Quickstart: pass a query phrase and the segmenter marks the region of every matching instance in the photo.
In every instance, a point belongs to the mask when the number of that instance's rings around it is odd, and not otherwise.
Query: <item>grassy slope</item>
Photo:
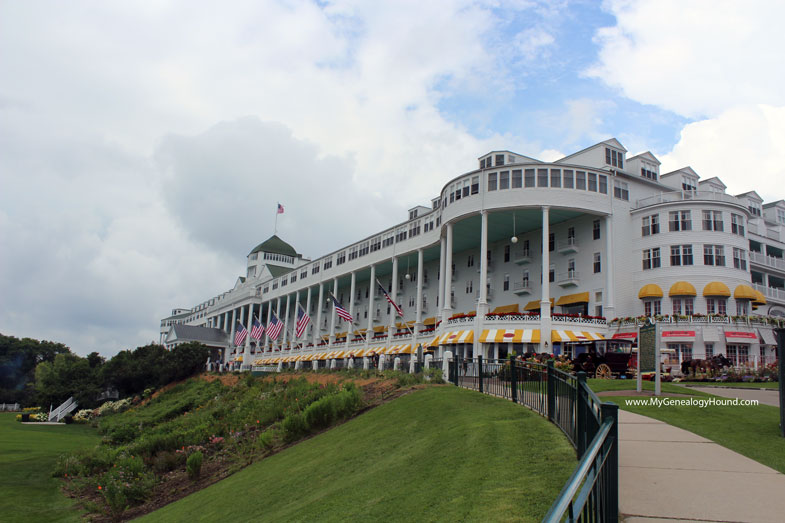
[[[47,426],[24,425],[15,421],[15,414],[3,412],[0,416],[0,508],[0,520],[20,522],[79,521],[79,512],[72,508],[73,502],[60,492],[61,481],[52,477],[52,473],[56,459],[62,453],[96,444],[100,440],[95,430],[85,425]]]
[[[620,408],[659,420],[702,436],[738,453],[785,473],[785,438],[781,437],[779,430],[779,408],[765,405],[752,406],[709,406],[702,408],[695,406],[629,406],[625,404],[627,399],[640,399],[640,397],[615,396],[601,398],[616,403]],[[589,384],[594,391],[607,390],[635,390],[635,380],[626,383],[620,380],[589,380]],[[663,397],[675,393],[689,394],[708,398],[713,396],[673,384],[663,383]]]
[[[777,382],[760,382],[756,383],[742,382],[692,382],[686,381],[684,382],[680,382],[681,385],[707,387],[722,387],[739,388],[762,389],[768,389],[777,390],[779,385]]]
[[[370,411],[349,422],[251,466],[225,480],[147,516],[148,521],[186,521],[192,519],[233,521],[344,520],[541,520],[576,465],[575,452],[558,429],[539,416],[507,401],[452,387],[431,387],[408,395]]]

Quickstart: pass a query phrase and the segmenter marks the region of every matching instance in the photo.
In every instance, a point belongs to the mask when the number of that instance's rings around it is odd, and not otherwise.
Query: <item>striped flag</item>
[[[342,306],[334,296],[331,296],[335,309],[336,313],[343,319],[348,322],[353,322],[353,318],[346,309],[345,310]]]
[[[299,338],[305,331],[306,328],[310,321],[310,317],[306,314],[301,304],[298,303],[297,318],[295,332],[295,338]]]
[[[284,207],[279,203],[278,202],[277,209],[277,214],[283,214],[284,212]]]
[[[260,340],[263,334],[264,330],[264,326],[260,323],[259,319],[255,315],[253,324],[250,333],[251,337],[257,340]]]
[[[236,328],[234,342],[236,346],[242,345],[248,333],[244,326],[238,321],[236,323]]]
[[[283,322],[279,320],[275,312],[271,312],[271,319],[267,327],[267,334],[269,338],[276,341],[280,333],[283,328]]]
[[[404,313],[400,306],[399,306],[394,302],[385,289],[377,279],[377,283],[381,291],[390,305],[394,308],[398,316],[404,317]]]

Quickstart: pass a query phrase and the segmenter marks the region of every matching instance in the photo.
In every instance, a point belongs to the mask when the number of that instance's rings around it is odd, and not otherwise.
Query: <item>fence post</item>
[[[603,421],[610,418],[614,421],[610,432],[608,436],[611,442],[611,446],[609,452],[606,463],[607,471],[607,480],[606,484],[608,497],[607,513],[602,516],[601,521],[618,522],[618,501],[619,477],[618,454],[618,405],[609,402],[601,404],[601,411]]]
[[[547,416],[549,420],[554,421],[556,416],[556,390],[554,361],[550,359],[547,363]]]
[[[483,387],[483,373],[482,356],[478,354],[478,370],[479,388],[479,392],[484,392]]]
[[[587,376],[585,372],[579,371],[577,375],[576,404],[576,447],[578,459],[581,459],[586,449],[586,399],[584,396],[584,388]]]
[[[460,364],[457,356],[454,356],[452,362],[453,360],[453,382],[455,386],[459,386],[459,371],[460,373],[459,366]]]
[[[777,328],[776,330],[778,341],[777,353],[779,377],[779,396],[780,418],[780,427],[781,435],[785,438],[785,328]]]
[[[510,370],[511,397],[513,403],[518,403],[517,394],[517,385],[516,381],[517,379],[515,365],[515,357],[511,355],[509,356]]]

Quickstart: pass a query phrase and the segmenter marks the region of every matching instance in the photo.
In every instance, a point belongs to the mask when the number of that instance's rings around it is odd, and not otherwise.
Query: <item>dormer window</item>
[[[697,191],[696,180],[686,176],[682,176],[682,189],[685,191]]]
[[[505,162],[505,155],[503,154],[497,154],[495,157],[495,165],[498,166],[503,166]]]
[[[652,180],[657,181],[658,177],[657,168],[650,164],[643,162],[641,164],[641,176],[648,179]]]
[[[622,152],[607,147],[605,148],[606,160],[606,164],[623,169],[624,167],[624,157]]]
[[[760,204],[756,202],[750,201],[749,200],[748,207],[748,208],[751,214],[755,216],[762,216],[762,210]]]
[[[785,225],[785,210],[780,209],[776,209],[776,217],[777,223]]]

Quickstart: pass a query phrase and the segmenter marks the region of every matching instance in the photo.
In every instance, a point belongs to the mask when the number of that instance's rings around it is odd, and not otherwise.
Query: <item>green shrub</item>
[[[107,505],[108,510],[108,514],[113,521],[121,521],[123,512],[130,506],[122,484],[113,479],[106,481],[104,485],[99,486],[103,497]]]
[[[189,477],[193,480],[197,479],[200,475],[203,459],[203,455],[201,452],[197,451],[188,456],[186,463],[186,469]]]
[[[301,412],[294,412],[285,417],[282,423],[282,427],[284,431],[284,437],[287,442],[295,441],[303,435],[307,433],[307,426],[305,418]]]
[[[313,431],[327,427],[333,422],[336,417],[336,402],[334,396],[326,396],[312,403],[305,409],[304,414],[305,422],[308,430]]]
[[[157,474],[162,474],[176,469],[184,465],[186,457],[185,454],[172,451],[159,451],[150,461],[150,465]]]

